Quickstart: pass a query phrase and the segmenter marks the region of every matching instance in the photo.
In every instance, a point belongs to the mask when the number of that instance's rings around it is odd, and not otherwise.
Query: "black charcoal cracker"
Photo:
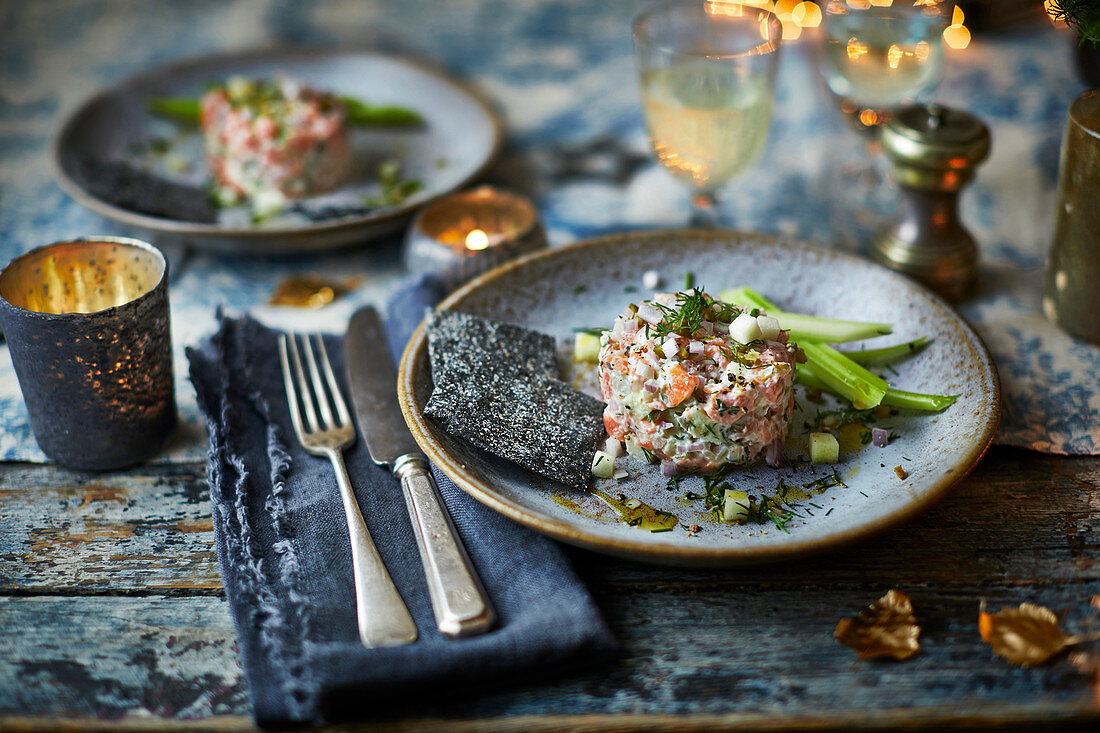
[[[428,321],[428,344],[434,390],[425,408],[426,413],[446,423],[452,416],[456,400],[472,373],[483,370],[493,381],[503,380],[521,371],[550,378],[557,378],[556,345],[553,337],[513,324],[502,323],[455,311],[440,311],[433,314]]]
[[[169,181],[146,172],[126,162],[85,158],[77,160],[78,177],[91,194],[121,208],[147,215],[187,222],[204,223],[217,223],[217,211],[211,202],[209,193],[202,188]]]
[[[478,447],[573,488],[584,489],[588,486],[593,456],[598,442],[605,434],[603,419],[604,403],[558,380],[536,374],[522,373],[497,381],[494,373],[477,371],[471,374],[461,391],[446,429],[451,434],[465,439]]]

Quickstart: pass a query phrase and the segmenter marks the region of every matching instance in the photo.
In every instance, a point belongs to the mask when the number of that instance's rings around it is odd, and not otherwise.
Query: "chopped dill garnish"
[[[669,478],[666,487],[667,490],[674,491],[679,491],[680,487],[680,482],[684,479],[696,474],[696,471],[692,470],[681,474],[677,474]]]
[[[695,274],[691,271],[687,271],[685,274],[685,284],[684,289],[687,290],[693,289],[695,284]]]
[[[834,469],[831,475],[823,477],[809,483],[803,484],[803,488],[817,493],[821,493],[828,489],[836,486],[847,487],[840,478],[835,469]]]
[[[676,306],[668,306],[652,302],[653,307],[662,313],[661,321],[647,330],[647,337],[654,335],[659,338],[674,334],[689,338],[693,337],[700,329],[704,321],[730,323],[740,311],[734,306],[709,296],[700,288],[693,288],[688,292],[676,293]]]

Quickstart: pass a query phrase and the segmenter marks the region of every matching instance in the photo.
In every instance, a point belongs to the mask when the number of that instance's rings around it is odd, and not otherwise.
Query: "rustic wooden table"
[[[374,722],[380,728],[412,730],[711,730],[857,730],[924,728],[1100,729],[1100,678],[1072,653],[1035,670],[1016,669],[993,655],[977,634],[978,603],[984,598],[995,608],[1031,600],[1054,609],[1072,632],[1100,628],[1099,456],[1070,458],[999,447],[949,497],[921,517],[874,540],[810,560],[750,569],[691,571],[641,566],[580,551],[569,551],[623,647],[619,657],[455,699],[426,690],[408,719]],[[388,0],[367,3],[230,0],[183,3],[71,0],[53,3],[5,3],[0,15],[0,254],[5,259],[39,244],[80,234],[117,233],[117,228],[68,200],[49,177],[50,133],[85,96],[129,76],[187,56],[279,44],[371,46],[427,57],[481,85],[505,115],[510,137],[496,179],[535,196],[552,244],[629,228],[681,226],[688,216],[685,190],[649,160],[638,104],[628,19],[645,0],[614,3]],[[107,474],[76,473],[43,463],[0,462],[0,730],[251,730],[249,702],[219,576],[193,394],[183,386],[178,392],[190,437],[168,462]],[[989,297],[963,312],[982,326],[1018,393],[1008,438],[1087,452],[1090,414],[1083,405],[1092,393],[1083,354],[1069,368],[1056,359],[1034,286],[1040,279],[1053,214],[1058,145],[1069,102],[1081,89],[1071,66],[1073,39],[1044,23],[1027,33],[976,36],[971,50],[950,53],[936,100],[978,113],[994,128],[994,151],[964,200],[964,217],[980,241]],[[860,218],[838,174],[846,135],[811,67],[813,31],[786,49],[766,163],[728,188],[727,212],[739,227],[835,244]],[[174,270],[172,310],[179,352],[188,339],[212,331],[214,304],[252,311],[289,272],[363,276],[358,299],[380,303],[401,271],[398,249],[375,246],[323,257],[265,262],[198,254]],[[862,662],[832,639],[833,626],[896,586],[910,595],[923,628],[923,650],[908,662]],[[13,375],[0,358],[0,456],[38,461]],[[1022,418],[1051,404],[1050,419],[1031,434]],[[359,303],[349,298],[330,307],[346,316]],[[1100,661],[1100,642],[1079,651]]]
[[[407,730],[622,730],[640,727],[668,730],[884,729],[957,726],[1027,730],[1100,728],[1100,677],[1081,670],[1070,653],[1037,670],[1012,667],[993,655],[977,634],[978,602],[984,598],[995,608],[1031,600],[1056,610],[1072,631],[1098,627],[1100,545],[1094,532],[1100,507],[1100,458],[1066,458],[995,447],[970,477],[943,502],[911,523],[864,543],[811,560],[747,569],[700,571],[645,567],[580,551],[570,553],[623,646],[621,657],[472,696],[435,702],[426,694],[409,719],[375,722],[381,728]],[[192,730],[252,728],[248,699],[218,572],[203,465],[151,466],[103,475],[73,472],[46,465],[0,464],[0,730]],[[894,586],[910,594],[923,629],[922,651],[908,662],[860,661],[831,637],[837,619],[854,613]],[[1100,644],[1081,648],[1100,662]]]

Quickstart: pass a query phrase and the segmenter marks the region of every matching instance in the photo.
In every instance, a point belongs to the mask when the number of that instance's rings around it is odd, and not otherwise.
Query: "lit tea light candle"
[[[516,257],[546,247],[546,240],[538,214],[530,200],[517,194],[485,185],[472,190],[451,195],[438,200],[421,211],[412,223],[406,239],[404,261],[410,271],[438,274],[449,285],[454,286]]]
[[[478,251],[486,249],[489,245],[489,241],[488,237],[484,231],[480,229],[475,229],[468,233],[465,239],[465,245],[468,250]]]

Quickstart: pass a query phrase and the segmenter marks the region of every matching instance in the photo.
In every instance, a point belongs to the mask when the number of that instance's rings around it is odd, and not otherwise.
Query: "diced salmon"
[[[605,428],[609,436],[618,439],[625,437],[625,433],[612,413],[609,409],[604,412],[603,417]]]
[[[676,363],[669,369],[668,381],[665,391],[668,406],[673,407],[681,403],[694,392],[698,383],[697,378],[686,371],[680,363]]]

